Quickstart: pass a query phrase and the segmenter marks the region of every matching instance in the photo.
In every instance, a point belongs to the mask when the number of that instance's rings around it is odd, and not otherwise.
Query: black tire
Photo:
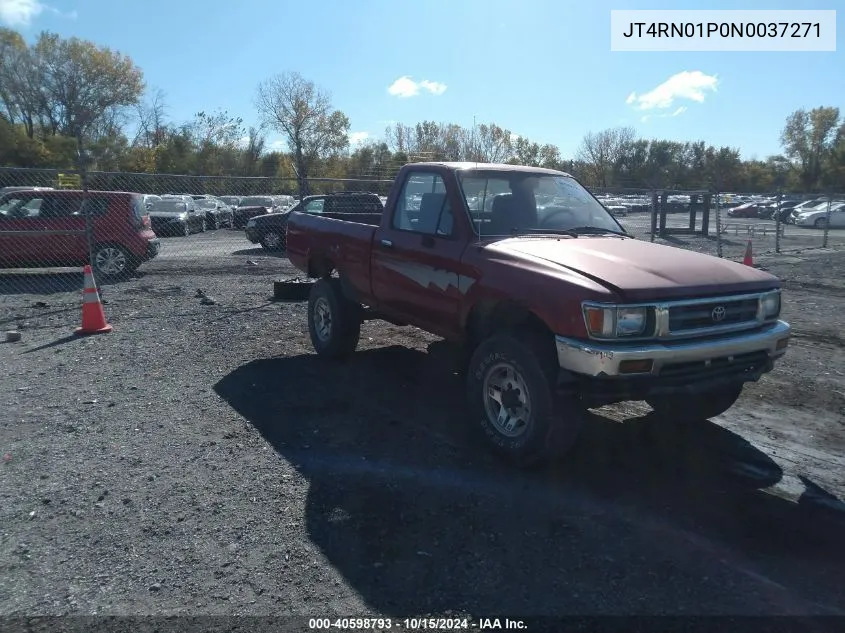
[[[216,230],[220,227],[216,218],[212,216],[207,222],[208,230]]]
[[[260,238],[260,243],[265,250],[272,251],[282,251],[285,247],[285,237],[283,233],[276,231],[269,231]]]
[[[274,291],[273,298],[277,301],[308,301],[314,283],[312,280],[295,278],[282,281],[278,281],[274,282]]]
[[[561,456],[574,444],[584,419],[585,408],[576,398],[556,395],[555,386],[558,368],[552,337],[533,333],[518,332],[497,334],[483,341],[474,352],[469,363],[467,378],[467,397],[472,423],[480,428],[492,451],[516,466],[529,467]],[[515,431],[509,435],[498,423],[495,407],[500,411],[507,403],[499,404],[505,396],[512,400],[512,407],[516,406],[515,396],[528,402],[528,411]],[[493,381],[499,381],[496,376],[501,370],[510,371],[516,378],[507,390],[498,389],[499,401],[491,397]]]
[[[97,278],[118,279],[123,278],[131,274],[139,265],[135,257],[121,246],[113,244],[103,244],[95,246],[93,253],[92,266]]]
[[[739,384],[699,394],[689,395],[672,395],[648,398],[645,400],[651,406],[656,415],[669,421],[688,422],[703,421],[722,414],[731,408],[741,395],[743,387]]]
[[[314,283],[309,294],[308,305],[308,326],[312,344],[318,355],[332,359],[340,359],[349,356],[356,350],[359,340],[362,321],[362,311],[361,306],[347,299],[343,294],[339,279],[325,278]]]

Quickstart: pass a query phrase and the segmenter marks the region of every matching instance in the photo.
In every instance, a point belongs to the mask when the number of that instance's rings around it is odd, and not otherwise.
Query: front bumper
[[[159,254],[161,246],[161,242],[158,238],[154,238],[149,240],[148,241],[145,257],[146,260],[151,260]]]
[[[644,399],[648,396],[673,393],[698,393],[733,383],[754,381],[773,368],[774,360],[785,354],[791,332],[790,325],[782,320],[754,331],[696,340],[636,344],[614,343],[601,343],[557,336],[556,341],[558,361],[561,369],[559,384],[562,389],[573,387],[599,404],[630,400]],[[651,367],[642,367],[643,361]]]
[[[249,227],[245,229],[245,233],[246,237],[251,243],[255,244],[259,243],[261,235],[258,229],[254,227]]]

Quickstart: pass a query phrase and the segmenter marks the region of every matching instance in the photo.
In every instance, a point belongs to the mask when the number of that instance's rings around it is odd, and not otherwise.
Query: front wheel
[[[670,421],[677,421],[681,422],[706,420],[718,416],[730,409],[742,394],[742,385],[735,385],[692,395],[671,395],[647,398],[646,401],[652,408],[657,415]]]
[[[555,381],[558,368],[553,342],[547,337],[529,333],[496,335],[482,342],[473,354],[469,364],[467,380],[467,395],[471,421],[481,429],[491,449],[515,465],[526,467],[562,455],[574,444],[583,421],[585,409],[575,398],[561,396],[555,393]]]
[[[316,282],[310,290],[308,304],[308,321],[310,338],[317,354],[326,358],[339,359],[351,355],[358,346],[362,321],[361,306],[344,297],[339,279],[325,278]]]
[[[285,246],[285,241],[282,235],[278,232],[274,231],[270,231],[263,236],[260,240],[260,242],[263,248],[269,251],[276,251],[283,250]]]

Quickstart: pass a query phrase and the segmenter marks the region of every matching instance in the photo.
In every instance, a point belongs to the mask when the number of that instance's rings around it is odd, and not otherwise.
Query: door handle
[[[388,248],[392,248],[393,244],[394,243],[390,240],[386,239],[382,239],[380,242],[383,247]]]

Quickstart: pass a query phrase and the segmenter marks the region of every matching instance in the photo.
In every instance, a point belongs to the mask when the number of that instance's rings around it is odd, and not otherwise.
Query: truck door
[[[456,201],[450,195],[440,174],[422,169],[407,173],[388,227],[382,227],[377,230],[373,245],[371,275],[373,293],[381,307],[422,326],[431,331],[445,336],[457,330],[459,322],[459,309],[466,287],[461,275],[461,260],[464,244],[455,231],[453,210],[457,208]]]

